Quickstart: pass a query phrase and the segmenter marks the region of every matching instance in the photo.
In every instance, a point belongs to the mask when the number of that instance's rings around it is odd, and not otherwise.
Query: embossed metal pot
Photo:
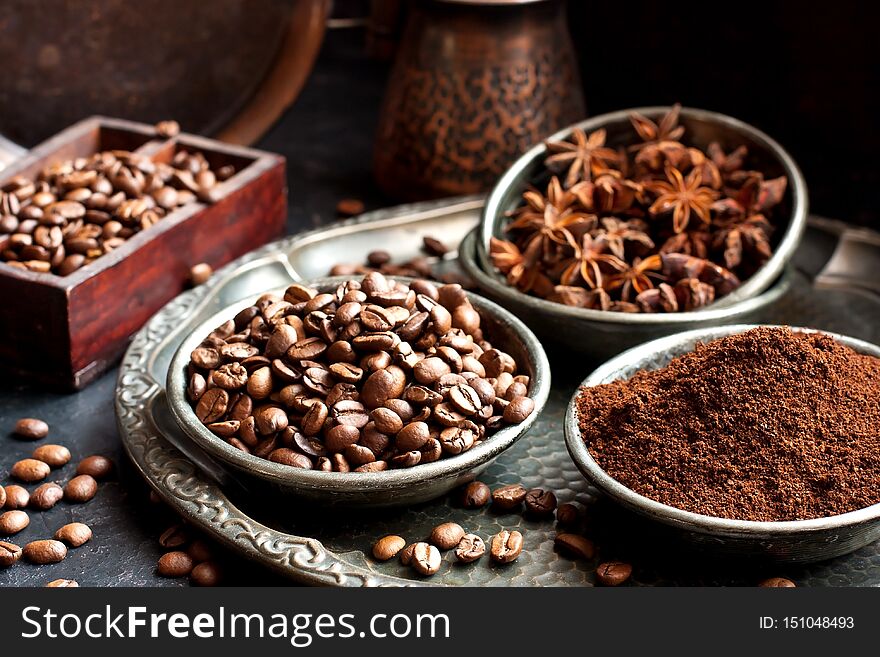
[[[377,181],[387,194],[408,201],[444,196],[476,193],[490,189],[502,172],[526,149],[560,128],[583,117],[585,112],[579,76],[562,0],[415,0],[409,3],[408,19],[385,96],[375,147],[374,165]]]

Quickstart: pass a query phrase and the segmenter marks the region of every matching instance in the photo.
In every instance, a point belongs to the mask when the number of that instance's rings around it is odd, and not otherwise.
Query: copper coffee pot
[[[408,5],[408,18],[384,100],[375,148],[374,165],[377,181],[386,193],[403,201],[487,191],[517,156],[549,134],[585,116],[584,101],[563,0],[412,0]]]

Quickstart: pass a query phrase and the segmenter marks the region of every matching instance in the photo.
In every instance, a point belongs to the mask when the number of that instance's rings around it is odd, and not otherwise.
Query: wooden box
[[[156,224],[132,236],[123,245],[67,276],[21,270],[0,262],[0,370],[56,388],[80,389],[104,371],[122,354],[131,336],[161,307],[187,287],[190,267],[203,261],[216,268],[282,234],[287,214],[285,160],[281,156],[185,134],[167,140],[159,136],[153,126],[102,117],[93,117],[76,124],[30,151],[27,155],[0,173],[0,188],[14,176],[36,177],[46,166],[104,150],[121,149],[143,153],[158,161],[168,162],[179,149],[202,152],[214,170],[230,163],[237,172],[214,189],[214,204],[195,203],[177,208]]]

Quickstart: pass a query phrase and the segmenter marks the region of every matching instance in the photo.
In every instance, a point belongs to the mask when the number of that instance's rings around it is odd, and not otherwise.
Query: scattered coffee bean
[[[408,545],[399,552],[399,560],[402,565],[407,566],[411,564],[416,543],[413,543]]]
[[[531,489],[526,495],[524,500],[526,511],[535,516],[547,516],[552,515],[556,508],[557,504],[557,499],[555,495],[552,491],[546,491],[542,489]]]
[[[386,561],[396,556],[400,551],[404,549],[406,542],[402,537],[395,535],[389,535],[379,539],[373,546],[372,551],[373,557],[380,561]]]
[[[11,535],[18,533],[28,526],[30,521],[28,514],[20,510],[10,510],[0,514],[0,534]]]
[[[97,491],[97,483],[93,477],[89,475],[79,475],[68,481],[64,488],[64,497],[66,501],[77,503],[82,503],[87,502],[93,498]]]
[[[89,526],[83,523],[73,522],[63,526],[56,531],[54,538],[61,541],[74,548],[82,546],[92,538],[92,531]]]
[[[515,398],[504,408],[503,417],[505,421],[512,424],[516,424],[521,422],[528,418],[534,410],[535,404],[531,397],[520,396]]]
[[[162,555],[158,562],[157,571],[160,576],[172,578],[184,577],[190,574],[194,566],[193,560],[187,552],[179,551],[173,551]]]
[[[1,509],[5,506],[7,498],[7,495],[5,487],[1,486],[0,487],[0,509]]]
[[[493,561],[503,564],[510,563],[516,560],[522,552],[523,546],[523,535],[518,531],[513,531],[503,530],[491,538],[490,555]]]
[[[447,254],[449,250],[443,242],[431,236],[423,236],[423,250],[430,256],[442,257]]]
[[[479,559],[486,553],[486,547],[484,541],[478,536],[474,534],[465,534],[460,540],[455,549],[455,555],[459,562],[470,563]]]
[[[591,560],[595,555],[595,548],[593,543],[588,539],[580,535],[569,533],[560,533],[555,537],[554,544],[557,550],[569,556],[580,559]]]
[[[336,211],[339,216],[352,216],[360,214],[364,212],[365,206],[361,200],[352,198],[343,198],[338,201],[336,205]]]
[[[796,587],[796,584],[792,581],[788,579],[779,577],[773,577],[762,581],[759,585],[760,587],[777,588],[775,587],[784,588]]]
[[[171,120],[159,121],[155,126],[155,130],[158,136],[166,138],[172,138],[178,136],[180,132],[180,126],[177,121]]]
[[[580,508],[574,504],[570,503],[564,503],[557,508],[556,515],[557,523],[562,526],[571,527],[579,524],[583,517]]]
[[[11,476],[21,481],[28,483],[33,483],[46,478],[50,474],[50,469],[49,465],[41,461],[30,458],[19,460],[14,464],[9,472]]]
[[[9,510],[23,509],[27,507],[29,502],[30,494],[24,487],[14,484],[5,487],[6,501],[5,508]]]
[[[37,540],[29,543],[24,546],[22,554],[23,558],[32,563],[41,565],[61,562],[67,555],[67,549],[65,545],[59,541],[55,540]]]
[[[424,542],[414,544],[411,563],[412,567],[419,573],[426,576],[433,575],[439,571],[442,561],[442,557],[438,549],[434,546]]]
[[[48,510],[57,504],[64,496],[64,491],[58,484],[52,482],[41,485],[31,494],[29,502],[30,507],[40,510]]]
[[[498,488],[492,492],[492,499],[493,507],[500,511],[507,512],[518,509],[525,499],[528,492],[521,484],[512,484]]]
[[[46,444],[38,447],[33,452],[32,457],[47,464],[53,468],[59,468],[68,463],[72,457],[69,449],[61,445],[51,444]]]
[[[10,542],[0,541],[0,567],[8,567],[18,561],[22,554],[22,548],[19,546]]]
[[[192,584],[204,587],[211,587],[219,585],[222,580],[222,570],[216,562],[208,560],[194,566],[190,574],[190,580]]]
[[[459,285],[440,286],[421,280],[406,284],[373,271],[359,280],[349,280],[326,292],[298,284],[290,286],[282,296],[265,295],[206,337],[204,343],[191,352],[187,395],[198,419],[216,435],[236,448],[279,463],[330,472],[380,472],[388,468],[412,467],[465,452],[490,437],[504,423],[503,414],[512,404],[524,418],[533,411],[527,397],[507,399],[496,396],[518,385],[517,392],[528,391],[528,376],[517,375],[518,365],[510,355],[492,346],[481,331],[481,318]],[[389,254],[373,253],[371,259],[375,265]]]
[[[491,492],[489,486],[482,482],[477,481],[473,481],[463,487],[459,493],[459,502],[464,508],[471,509],[476,509],[484,506],[491,500]]]
[[[200,263],[191,267],[190,272],[190,281],[193,286],[198,286],[207,282],[213,274],[213,269],[208,263]]]
[[[165,530],[159,539],[159,545],[167,550],[173,550],[184,546],[189,542],[190,538],[184,525],[180,524],[176,524]]]
[[[42,420],[34,418],[22,418],[17,421],[13,432],[20,437],[31,440],[39,440],[45,438],[49,432],[49,427],[47,423]]]
[[[186,552],[191,556],[195,563],[200,563],[208,561],[214,558],[214,549],[204,540],[200,539],[196,539],[187,547]]]
[[[632,573],[632,565],[622,562],[606,562],[599,565],[596,571],[597,580],[604,586],[617,586],[623,583],[629,579]]]
[[[76,472],[77,475],[88,475],[97,480],[105,479],[113,472],[113,462],[109,458],[98,455],[92,455],[81,460],[77,467]]]
[[[79,584],[75,580],[69,579],[57,579],[48,583],[45,587],[52,588],[72,588],[79,587]]]
[[[449,550],[457,546],[459,542],[465,534],[464,530],[459,524],[452,522],[447,522],[439,525],[434,528],[431,533],[428,542],[435,546],[441,550]]]

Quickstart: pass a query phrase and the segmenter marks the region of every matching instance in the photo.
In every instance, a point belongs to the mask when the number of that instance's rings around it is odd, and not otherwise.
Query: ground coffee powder
[[[713,516],[746,520],[773,521],[807,519],[839,514],[880,503],[880,359],[858,354],[824,334],[798,334],[784,328],[759,328],[702,345],[659,370],[638,373],[629,380],[583,389],[577,401],[581,433],[594,459],[609,475],[642,495],[677,508]]]

